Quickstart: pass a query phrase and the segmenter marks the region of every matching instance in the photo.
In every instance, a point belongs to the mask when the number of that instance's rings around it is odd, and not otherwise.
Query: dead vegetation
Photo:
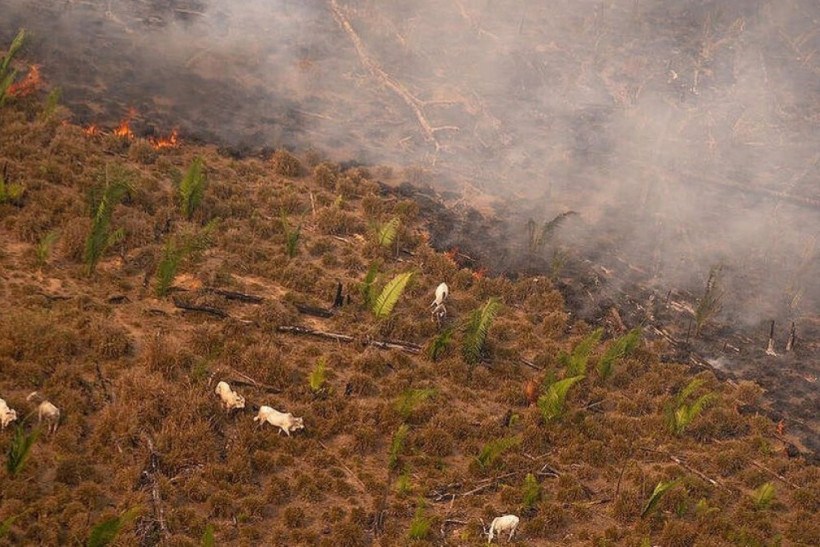
[[[8,165],[6,180],[26,185],[19,201],[0,203],[0,395],[23,416],[21,435],[35,430],[26,394],[37,390],[60,407],[63,418],[56,435],[35,437],[21,465],[20,438],[9,429],[0,433],[0,453],[16,454],[12,472],[2,469],[0,545],[85,543],[97,524],[118,524],[122,544],[197,545],[210,533],[219,544],[309,545],[484,544],[483,524],[506,512],[523,516],[514,544],[717,545],[817,544],[820,479],[816,466],[786,454],[784,439],[772,422],[753,411],[759,393],[747,385],[722,384],[708,371],[694,378],[686,365],[659,362],[652,340],[628,343],[567,316],[557,291],[545,280],[493,278],[459,266],[429,247],[411,203],[383,197],[368,172],[320,163],[308,177],[295,156],[280,154],[274,162],[224,157],[209,147],[180,146],[156,151],[155,160],[141,163],[131,151],[142,143],[92,137],[58,117],[40,117],[35,95],[0,108],[0,164]],[[105,197],[106,174],[127,172],[130,189],[105,205],[106,237],[89,276],[82,252]],[[251,416],[264,403],[305,418],[305,430],[290,438],[254,429]],[[213,225],[197,261],[179,261],[171,271],[159,272],[169,241],[180,241]],[[178,206],[179,179],[198,157],[209,182],[195,210]],[[229,415],[221,410],[212,386],[224,378],[248,400],[247,408]],[[448,315],[441,326],[430,321],[428,305],[439,282],[449,284]],[[367,226],[398,218],[398,251],[380,245]],[[300,218],[299,252],[290,253],[282,212]],[[378,277],[370,306],[359,290],[376,258]],[[38,249],[54,232],[61,236],[47,254]],[[302,313],[306,309],[327,310],[327,316]],[[670,426],[665,409],[680,415]],[[346,298],[335,308],[339,287]]]

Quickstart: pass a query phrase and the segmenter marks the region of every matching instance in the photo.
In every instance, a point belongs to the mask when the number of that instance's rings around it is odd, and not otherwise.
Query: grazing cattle
[[[263,406],[259,409],[258,414],[253,421],[266,422],[280,428],[279,435],[283,430],[289,437],[291,431],[304,429],[303,418],[294,417],[291,413],[282,413],[268,406]]]
[[[28,395],[27,400],[39,399],[41,401],[37,408],[38,418],[38,425],[45,421],[48,426],[47,430],[49,434],[54,434],[58,428],[61,414],[59,409],[53,404],[47,400],[42,399],[38,392],[35,391]]]
[[[492,522],[490,526],[488,544],[492,542],[492,541],[496,533],[500,536],[500,534],[508,531],[510,532],[509,541],[511,541],[520,520],[518,516],[514,515],[505,515],[500,517],[496,517]]]
[[[231,389],[230,385],[227,382],[221,381],[216,385],[215,393],[219,395],[224,406],[227,411],[234,409],[241,409],[245,407],[245,398]]]
[[[5,429],[9,424],[17,419],[17,415],[16,411],[7,406],[6,400],[0,399],[0,425],[2,429]]]
[[[449,294],[449,289],[446,283],[442,282],[437,286],[435,293],[435,300],[432,302],[431,307],[437,307],[443,304],[444,301],[448,298]]]

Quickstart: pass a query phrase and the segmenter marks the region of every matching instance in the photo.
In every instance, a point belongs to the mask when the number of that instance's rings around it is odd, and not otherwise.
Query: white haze
[[[581,214],[562,228],[562,242],[579,254],[617,251],[661,287],[701,290],[711,265],[725,266],[726,318],[750,325],[769,318],[816,322],[820,299],[817,239],[820,228],[820,131],[820,5],[814,0],[562,0],[550,1],[429,0],[401,2],[337,0],[340,9],[362,41],[368,56],[392,80],[419,100],[414,105],[436,131],[432,143],[405,99],[366,68],[328,1],[48,1],[0,0],[1,36],[6,43],[19,26],[33,31],[30,47],[82,122],[114,120],[132,105],[161,130],[179,125],[184,134],[246,147],[317,148],[333,158],[429,169],[432,182],[443,188],[460,188],[473,198],[480,191],[511,198],[521,212],[508,219],[523,236],[526,218],[546,219],[570,208]]]

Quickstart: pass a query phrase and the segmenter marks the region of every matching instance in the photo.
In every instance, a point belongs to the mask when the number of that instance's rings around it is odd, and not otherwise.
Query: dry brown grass
[[[56,435],[39,440],[23,473],[14,478],[1,474],[0,520],[31,510],[39,517],[20,517],[0,544],[70,544],[85,541],[91,524],[138,504],[144,508],[139,521],[122,532],[124,544],[161,537],[151,496],[150,463],[161,496],[170,545],[197,545],[207,524],[215,525],[218,544],[359,545],[373,542],[375,516],[384,524],[377,544],[404,544],[419,496],[448,487],[456,494],[476,490],[468,496],[426,501],[425,513],[432,521],[428,543],[481,544],[480,523],[504,512],[523,514],[518,543],[640,544],[644,537],[665,545],[710,545],[766,542],[780,535],[789,543],[811,543],[818,533],[811,517],[819,510],[820,475],[812,464],[784,457],[775,425],[763,417],[738,413],[738,406],[756,404],[761,395],[755,385],[726,386],[707,374],[707,387],[721,396],[681,438],[668,433],[663,414],[665,404],[692,376],[684,365],[660,364],[649,343],[620,364],[606,385],[596,381],[592,354],[589,376],[568,397],[565,416],[546,425],[533,401],[546,377],[564,375],[556,354],[571,347],[592,326],[570,322],[559,293],[545,278],[508,279],[478,276],[428,247],[415,202],[384,197],[366,169],[348,169],[306,158],[309,177],[296,157],[279,150],[269,162],[224,158],[210,149],[188,146],[162,152],[108,137],[89,139],[76,126],[27,121],[26,113],[12,106],[0,110],[0,158],[28,188],[21,206],[3,206],[0,227],[0,395],[24,417],[35,409],[24,397],[35,388],[60,407],[64,417]],[[83,247],[89,227],[85,192],[97,185],[107,163],[134,173],[135,191],[114,211],[113,225],[124,229],[127,237],[104,256],[95,279],[81,276]],[[177,292],[158,300],[150,287],[163,240],[218,216],[222,220],[202,261],[176,278]],[[365,338],[399,338],[424,346],[439,332],[428,313],[434,287],[443,280],[451,286],[449,325],[456,327],[451,350],[435,364],[425,356],[363,346]],[[372,259],[381,259],[380,282],[410,269],[418,272],[388,320],[376,321],[361,301],[358,288]],[[461,323],[472,310],[494,295],[505,303],[488,337],[489,363],[470,366],[460,358]],[[178,218],[173,184],[196,155],[204,157],[211,183],[195,224]],[[289,438],[250,420],[260,404],[305,417],[306,429]],[[374,244],[368,225],[395,216],[401,218],[400,245],[414,254],[400,257]],[[773,477],[753,461],[795,485],[778,484],[777,505],[763,512],[748,505],[749,492]],[[276,326],[296,324],[354,335],[358,342],[347,344],[277,333]],[[352,300],[328,320],[298,314],[294,303],[329,307],[338,280]],[[650,519],[639,515],[656,482],[684,476],[684,485],[665,498]],[[212,386],[225,378],[248,400],[246,409],[227,413],[220,408]],[[542,501],[526,514],[520,513],[520,486],[527,473],[541,473]],[[304,223],[298,256],[286,259],[280,212]],[[509,436],[522,440],[486,469],[474,460],[486,443]],[[48,266],[34,274],[33,247],[51,229],[61,234]],[[391,438],[402,422],[410,428],[396,474],[387,469]],[[395,406],[402,392],[432,387],[436,395],[403,414]],[[262,304],[242,303],[200,290],[209,285],[263,296]],[[327,389],[313,394],[306,379],[320,356],[328,361]],[[175,309],[173,297],[227,311],[229,320]],[[668,458],[668,452],[720,483],[718,488]],[[406,469],[413,494],[398,494],[394,480]],[[693,510],[700,498],[720,510],[706,518]],[[445,539],[438,530],[448,516],[469,525],[447,525]],[[9,429],[0,433],[0,452],[5,453],[10,441]],[[536,371],[519,363],[522,356],[544,370]]]

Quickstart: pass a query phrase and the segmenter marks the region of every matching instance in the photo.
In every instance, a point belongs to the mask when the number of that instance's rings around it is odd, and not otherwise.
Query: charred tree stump
[[[794,350],[794,346],[796,341],[796,332],[795,323],[791,322],[790,332],[785,348],[785,352],[790,352]]]
[[[773,319],[771,322],[767,348],[766,350],[766,354],[771,356],[775,356],[777,355],[774,349],[774,332],[775,322]]]

